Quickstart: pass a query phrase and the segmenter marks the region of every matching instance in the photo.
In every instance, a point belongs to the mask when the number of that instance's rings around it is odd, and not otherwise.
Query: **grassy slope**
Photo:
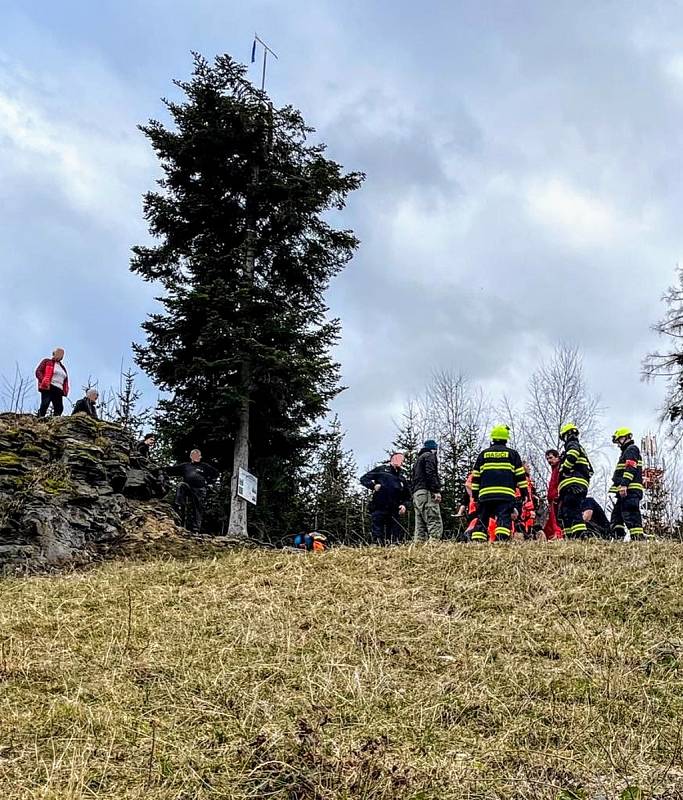
[[[231,552],[211,561],[110,564],[91,572],[54,578],[10,579],[0,583],[0,783],[3,799],[161,798],[498,798],[619,797],[628,786],[648,789],[648,797],[682,798],[681,725],[683,718],[683,574],[680,544],[471,547],[448,544],[388,550],[340,550],[313,556],[268,552]]]

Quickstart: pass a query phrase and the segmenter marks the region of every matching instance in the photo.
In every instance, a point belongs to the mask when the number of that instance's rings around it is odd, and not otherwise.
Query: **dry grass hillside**
[[[0,581],[0,784],[3,800],[121,798],[163,800],[226,798],[329,799],[458,798],[610,799],[683,798],[683,586],[681,544],[588,544],[473,547],[445,543],[434,546],[336,551],[306,556],[276,552],[232,551],[211,560],[110,563],[89,572]]]

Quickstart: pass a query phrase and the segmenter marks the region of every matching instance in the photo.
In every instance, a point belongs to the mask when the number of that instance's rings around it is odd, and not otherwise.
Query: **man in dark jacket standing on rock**
[[[373,540],[379,544],[389,544],[401,541],[403,530],[398,517],[405,515],[411,496],[409,483],[402,470],[404,459],[403,453],[393,453],[388,465],[383,464],[368,472],[360,478],[360,482],[364,487],[373,491],[373,496],[369,506],[372,522],[372,532]]]
[[[168,475],[181,477],[182,481],[176,489],[175,505],[181,515],[184,525],[189,531],[199,533],[201,529],[207,486],[218,478],[220,473],[214,467],[201,462],[202,454],[197,448],[190,452],[190,461],[179,464],[166,468],[165,471]]]
[[[434,440],[427,440],[419,453],[413,469],[412,482],[413,503],[415,516],[415,541],[420,542],[428,539],[441,539],[443,534],[443,526],[440,507],[441,499],[441,484],[438,472],[437,452],[438,446]]]

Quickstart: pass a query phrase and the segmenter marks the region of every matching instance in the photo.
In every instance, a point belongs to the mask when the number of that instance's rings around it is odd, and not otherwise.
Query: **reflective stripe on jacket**
[[[506,499],[515,500],[516,490],[524,491],[528,490],[528,480],[518,452],[502,443],[494,443],[479,454],[473,470],[472,490],[474,499],[478,502],[492,501]]]
[[[612,481],[612,486],[609,491],[611,493],[616,493],[620,487],[626,487],[628,491],[638,493],[641,497],[644,491],[642,467],[643,467],[640,450],[634,442],[630,441],[623,446],[621,455],[615,469]]]
[[[559,489],[560,493],[572,487],[588,490],[590,479],[593,473],[593,469],[583,448],[577,438],[570,438],[566,444],[561,456]]]

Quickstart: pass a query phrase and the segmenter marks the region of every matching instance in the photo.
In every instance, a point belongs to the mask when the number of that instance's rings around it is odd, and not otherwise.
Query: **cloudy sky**
[[[683,87],[683,7],[678,2],[479,0],[413,3],[402,0],[97,0],[3,0],[0,40],[0,315],[0,373],[11,373],[16,361],[27,372],[57,344],[64,344],[76,385],[92,375],[111,385],[153,303],[154,290],[127,271],[130,247],[146,238],[140,195],[152,186],[158,167],[136,124],[164,113],[159,98],[172,93],[171,79],[188,77],[193,49],[209,57],[224,51],[247,63],[255,30],[280,54],[267,83],[275,102],[296,104],[329,147],[330,156],[369,175],[365,185],[351,200],[345,220],[363,240],[358,256],[330,289],[330,306],[343,320],[344,338],[338,352],[348,390],[335,403],[361,466],[378,457],[391,438],[405,398],[419,391],[435,368],[462,369],[491,393],[523,398],[525,376],[559,338],[583,348],[588,379],[607,409],[607,425],[652,426],[663,391],[639,381],[640,360],[657,342],[649,327],[661,314],[660,298],[681,258]]]

